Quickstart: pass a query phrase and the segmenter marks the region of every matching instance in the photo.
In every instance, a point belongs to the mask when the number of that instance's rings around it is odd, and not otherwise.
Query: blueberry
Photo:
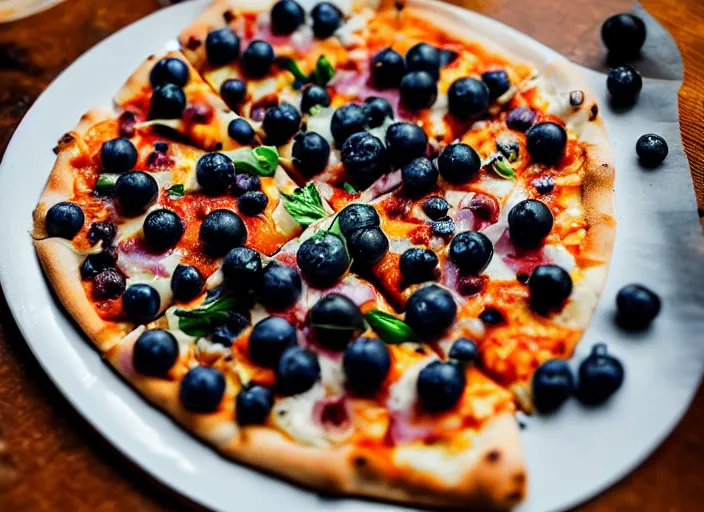
[[[350,136],[356,133],[364,131],[367,119],[364,110],[359,104],[353,103],[347,103],[336,110],[333,115],[331,121],[331,132],[337,145],[341,147]]]
[[[401,255],[399,265],[404,284],[408,285],[432,280],[436,279],[435,270],[439,262],[437,255],[431,249],[417,248],[410,248]]]
[[[259,302],[266,307],[275,310],[283,310],[291,306],[297,301],[301,294],[302,290],[302,281],[300,275],[296,270],[289,266],[276,263],[271,263],[263,271],[258,290]]]
[[[177,341],[172,334],[165,330],[161,329],[155,329],[153,330],[146,330],[137,340],[134,345],[133,352],[133,365],[135,369],[139,374],[156,377],[164,377],[177,361],[179,356],[179,346]]]
[[[388,239],[380,228],[362,228],[353,232],[348,239],[348,248],[350,256],[357,263],[363,265],[372,265],[381,260],[388,250],[389,246]]]
[[[237,422],[240,426],[255,425],[260,425],[265,422],[274,404],[274,395],[270,390],[262,386],[255,384],[250,384],[240,390],[236,398],[236,418]]]
[[[428,143],[428,138],[422,128],[415,124],[406,122],[399,122],[391,124],[387,129],[386,134],[387,149],[392,164],[396,168],[402,167],[416,158],[426,155]]]
[[[247,237],[247,230],[245,225],[241,219],[235,212],[225,209],[219,209],[213,211],[206,216],[200,228],[199,235],[204,247],[205,251],[212,256],[216,257],[225,255],[230,249],[244,245]]]
[[[418,110],[431,107],[435,102],[437,98],[437,85],[433,75],[425,71],[411,71],[404,76],[400,83],[400,94],[401,102],[408,108],[412,110]]]
[[[250,324],[250,316],[248,311],[244,310],[238,311],[227,311],[225,319],[223,323],[215,328],[209,337],[212,342],[227,347],[231,347],[233,342]]]
[[[448,182],[454,184],[463,184],[474,180],[478,175],[481,168],[481,159],[474,149],[468,145],[463,143],[454,143],[445,147],[439,155],[437,164],[440,175]]]
[[[159,311],[161,303],[160,297],[157,291],[152,287],[146,284],[133,284],[126,290],[122,296],[122,302],[124,311],[128,319],[139,324],[145,324],[153,320]]]
[[[460,338],[454,341],[448,354],[449,358],[466,363],[470,363],[476,360],[478,353],[478,348],[476,342],[466,338]]]
[[[180,302],[188,302],[199,296],[202,292],[206,281],[202,275],[194,266],[179,264],[174,271],[171,280],[170,286],[175,299]]]
[[[560,408],[567,399],[572,395],[574,387],[574,379],[571,371],[566,361],[558,359],[553,359],[545,362],[537,368],[533,376],[532,383],[533,403],[536,410],[540,413],[550,413],[555,411]]]
[[[59,202],[48,209],[45,220],[45,226],[48,236],[53,237],[59,237],[71,240],[80,231],[84,224],[85,218],[83,211],[77,204],[69,202]]]
[[[624,378],[624,369],[622,363],[614,357],[608,354],[606,344],[598,343],[593,347],[590,355],[579,366],[579,381],[576,393],[577,398],[586,405],[600,405],[607,401],[622,385]]]
[[[454,322],[457,311],[456,303],[448,291],[436,285],[431,285],[420,288],[413,293],[406,304],[405,313],[405,321],[421,338],[433,338],[441,334]]]
[[[312,107],[318,105],[324,107],[329,107],[331,102],[329,94],[326,88],[315,84],[311,84],[303,88],[301,100],[301,111],[308,113]]]
[[[104,250],[96,254],[89,254],[84,261],[80,268],[81,278],[85,280],[94,278],[96,276],[101,272],[107,269],[115,266],[117,259],[117,252],[113,250]]]
[[[423,408],[431,412],[445,412],[455,406],[462,396],[466,383],[464,371],[458,365],[439,361],[433,361],[424,367],[419,374],[417,384],[418,399]]]
[[[119,205],[121,212],[126,216],[134,216],[140,214],[151,204],[156,200],[159,189],[157,182],[151,175],[141,171],[132,171],[120,175],[116,181],[114,189],[114,195]]]
[[[625,13],[610,16],[603,24],[601,30],[601,37],[610,54],[615,57],[630,58],[637,56],[644,43],[646,36],[646,28],[644,22],[639,18],[631,14]]]
[[[96,298],[103,300],[117,299],[119,297],[124,293],[126,286],[126,279],[119,271],[114,268],[106,268],[94,277],[94,293]]]
[[[164,154],[168,152],[169,151],[169,147],[167,143],[162,141],[158,141],[153,144],[154,150],[155,152]]]
[[[332,35],[342,23],[342,14],[338,8],[333,4],[329,2],[320,2],[312,9],[311,14],[313,22],[313,31],[316,38],[324,39]]]
[[[535,121],[536,115],[534,111],[529,107],[521,106],[511,109],[507,116],[506,121],[508,128],[520,132],[525,132],[532,126]]]
[[[661,301],[657,294],[648,288],[638,284],[631,284],[624,287],[618,292],[616,300],[617,310],[617,319],[620,325],[628,329],[638,330],[646,328],[655,318],[659,314],[661,307]]]
[[[567,134],[565,129],[559,124],[552,122],[541,122],[531,127],[526,134],[526,142],[528,151],[535,162],[544,163],[548,164],[557,162],[563,156],[567,143]]]
[[[314,353],[310,351],[297,346],[287,348],[283,353],[276,368],[276,380],[277,390],[283,395],[293,395],[302,393],[310,389],[320,377],[320,368],[317,357]]]
[[[250,191],[244,193],[238,197],[237,203],[240,213],[247,216],[255,216],[261,214],[267,207],[269,200],[266,194],[260,191]]]
[[[224,27],[212,31],[207,34],[205,44],[208,61],[213,65],[218,66],[226,64],[234,60],[239,56],[240,46],[240,39],[229,27]]]
[[[128,171],[134,168],[138,159],[138,153],[136,148],[130,140],[126,138],[121,137],[109,140],[103,143],[100,154],[101,162],[103,168],[106,172],[117,173]]]
[[[271,10],[271,24],[274,32],[278,34],[290,34],[296,30],[304,21],[305,13],[302,7],[295,0],[280,0],[275,3]]]
[[[362,108],[365,113],[368,127],[373,128],[380,126],[383,124],[386,118],[394,119],[394,114],[393,109],[389,102],[383,98],[372,96],[365,99]]]
[[[511,85],[508,75],[505,70],[500,70],[496,71],[492,71],[486,72],[481,75],[482,82],[488,87],[490,100],[496,100],[510,89]]]
[[[155,64],[150,73],[150,82],[153,88],[168,83],[174,84],[180,87],[184,87],[189,82],[189,67],[180,59],[171,57],[167,57],[160,60]]]
[[[269,71],[275,57],[273,48],[268,42],[259,40],[252,40],[249,44],[247,48],[242,55],[241,62],[243,68],[248,76],[255,78],[260,78],[266,75]]]
[[[260,254],[252,249],[244,247],[238,247],[230,250],[225,257],[222,267],[225,281],[243,291],[250,291],[255,289],[258,285],[261,279],[262,273],[262,266]]]
[[[367,188],[383,174],[388,171],[389,167],[386,148],[381,140],[368,132],[359,132],[349,137],[342,146],[341,159],[350,181],[359,189]]]
[[[488,307],[481,312],[478,318],[483,322],[488,325],[497,325],[505,323],[505,318],[503,314],[497,309],[492,307]]]
[[[636,151],[641,163],[646,167],[652,168],[658,166],[666,157],[668,153],[668,145],[664,138],[655,134],[644,134],[638,140],[636,146]]]
[[[555,180],[550,176],[541,176],[531,181],[531,184],[536,190],[539,194],[544,195],[551,193],[555,187]]]
[[[253,328],[248,339],[249,354],[252,360],[256,363],[263,366],[271,368],[276,367],[283,352],[290,347],[296,345],[297,336],[295,327],[283,318],[271,316],[259,321]]]
[[[485,114],[489,106],[491,97],[489,89],[485,83],[473,78],[465,77],[467,78],[461,78],[452,83],[448,91],[448,104],[450,113],[457,118],[463,120],[474,119],[480,117]]]
[[[540,313],[544,313],[551,309],[560,307],[565,302],[572,292],[573,284],[569,273],[559,266],[553,265],[540,265],[534,269],[529,279],[528,284],[531,294],[531,305],[534,310]]]
[[[408,71],[424,71],[430,73],[435,80],[439,78],[440,60],[440,51],[435,47],[426,43],[418,43],[409,49],[406,54],[406,63]]]
[[[454,233],[455,229],[455,224],[452,218],[448,216],[445,216],[431,223],[431,230],[433,234],[446,238],[450,236]]]
[[[297,252],[297,263],[304,278],[313,286],[319,288],[327,288],[333,285],[343,276],[350,264],[350,258],[347,252],[344,241],[338,236],[329,232],[323,232],[307,239],[300,246]]]
[[[186,107],[187,100],[184,91],[178,86],[171,83],[167,83],[154,88],[151,99],[149,115],[149,119],[176,119],[181,118]]]
[[[266,111],[262,125],[267,137],[268,142],[274,145],[279,146],[284,144],[290,140],[298,131],[301,123],[301,118],[300,114],[295,107],[287,103],[283,103],[280,105],[271,107]]]
[[[244,81],[237,79],[228,79],[223,82],[220,89],[220,95],[230,109],[235,111],[244,101],[247,94],[247,87]]]
[[[196,166],[196,177],[199,185],[209,194],[223,194],[233,182],[235,178],[235,166],[231,159],[221,153],[206,153],[198,159]]]
[[[202,366],[196,366],[188,371],[181,381],[179,393],[180,400],[184,408],[188,411],[196,413],[208,413],[216,411],[225,393],[226,384],[225,377],[218,369]]]
[[[642,88],[643,82],[639,73],[631,67],[627,66],[619,66],[609,70],[607,78],[607,88],[613,102],[616,106],[625,106],[634,104]]]
[[[478,275],[489,265],[494,253],[492,242],[483,233],[471,231],[457,234],[452,240],[449,251],[450,258],[460,269],[463,273],[473,275]]]
[[[228,136],[239,144],[246,145],[250,145],[254,142],[255,132],[251,125],[244,118],[235,118],[228,125]]]
[[[425,200],[422,206],[423,211],[430,219],[434,220],[438,220],[446,216],[450,206],[448,202],[444,198],[436,196],[434,196]]]
[[[351,340],[361,335],[366,328],[364,318],[358,306],[347,297],[336,293],[332,293],[323,296],[309,311],[307,317],[307,323],[312,330],[318,343],[329,349],[338,350],[344,349]]]
[[[434,188],[438,178],[438,170],[430,160],[426,157],[417,157],[402,168],[402,180],[405,193],[412,198],[417,198],[424,195]]]
[[[117,227],[113,222],[105,221],[97,221],[91,223],[87,236],[91,245],[96,245],[99,241],[103,241],[103,247],[111,246],[117,233]]]
[[[185,229],[185,225],[177,213],[171,210],[165,209],[158,209],[152,211],[147,215],[143,224],[143,231],[145,240],[150,247],[158,251],[167,249],[176,245],[183,235]]]
[[[349,238],[357,230],[365,228],[375,228],[380,226],[380,217],[374,208],[370,205],[358,203],[354,203],[347,206],[338,214],[337,219],[339,226],[341,232],[345,238]]]
[[[519,247],[529,248],[536,247],[542,243],[544,239],[551,231],[553,224],[553,216],[550,210],[545,204],[540,201],[532,199],[528,199],[522,201],[514,206],[510,211],[508,217],[509,232],[512,242]]]
[[[373,57],[371,63],[371,72],[373,83],[376,87],[381,89],[398,87],[402,78],[406,71],[406,67],[404,59],[401,55],[389,47],[382,50]]]
[[[370,395],[376,392],[382,385],[389,371],[391,364],[391,359],[388,348],[379,338],[358,338],[347,346],[344,353],[342,362],[345,375],[346,388],[359,395]]]
[[[311,177],[321,173],[327,166],[331,149],[329,143],[321,136],[317,132],[307,131],[299,134],[295,136],[292,151],[292,158],[295,168],[301,172],[304,176]]]
[[[232,187],[232,193],[237,196],[244,194],[246,192],[252,191],[256,191],[261,189],[261,182],[259,177],[255,175],[252,175],[245,173],[235,175],[235,181]]]

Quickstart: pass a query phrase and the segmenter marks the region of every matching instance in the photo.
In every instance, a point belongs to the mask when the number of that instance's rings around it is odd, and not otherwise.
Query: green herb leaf
[[[365,318],[368,324],[383,341],[388,344],[398,344],[409,341],[419,341],[418,335],[403,321],[388,313],[378,310],[372,310],[365,314]]]
[[[346,182],[344,182],[343,187],[343,189],[347,192],[351,194],[357,194],[359,193],[350,183]]]
[[[511,180],[515,180],[515,173],[509,162],[507,160],[502,154],[498,154],[496,158],[492,164],[492,168],[496,174],[502,178]]]
[[[502,139],[500,138],[496,140],[496,146],[498,151],[505,156],[509,163],[516,161],[518,157],[519,147],[518,143],[515,141]]]
[[[329,233],[335,235],[341,239],[343,243],[346,252],[350,261],[350,267],[352,263],[352,259],[350,255],[346,239],[342,233],[339,223],[339,213],[334,219],[327,231]]]
[[[182,184],[174,184],[174,185],[167,189],[167,193],[173,198],[183,197],[185,193],[184,185]]]
[[[192,310],[177,309],[173,312],[179,319],[179,329],[191,336],[200,337],[207,335],[216,327],[226,321],[232,311],[242,306],[243,302],[232,293],[227,293],[210,302]]]
[[[263,175],[268,176],[273,175],[278,165],[279,157],[277,150],[274,146],[260,146],[252,150],[252,153],[258,164],[258,167],[264,171]]]
[[[324,86],[333,78],[335,71],[331,64],[324,55],[320,55],[316,63],[316,69],[309,75],[308,81],[321,86]]]
[[[279,160],[279,156],[276,148],[272,146],[261,146],[253,149],[249,148],[240,148],[222,153],[232,160],[238,173],[246,173],[263,176],[270,176],[274,174],[278,165]]]
[[[289,57],[277,57],[275,62],[280,68],[288,71],[293,74],[296,80],[304,82],[308,82],[309,77],[304,73],[301,70],[297,62],[293,59]]]
[[[110,195],[113,191],[117,180],[120,174],[106,173],[102,173],[98,178],[95,185],[95,190],[98,194],[103,195]]]
[[[314,105],[310,108],[308,113],[313,116],[318,114],[322,111],[323,107],[322,105],[317,104],[315,105]]]
[[[317,189],[313,183],[309,183],[304,188],[298,188],[291,194],[282,193],[285,209],[297,222],[303,226],[308,226],[317,220],[325,217],[326,213]]]

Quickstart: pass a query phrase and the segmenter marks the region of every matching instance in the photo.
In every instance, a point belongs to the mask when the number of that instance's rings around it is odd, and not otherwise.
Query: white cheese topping
[[[416,364],[408,368],[403,374],[399,380],[391,385],[387,406],[390,411],[403,412],[407,412],[411,411],[417,399],[417,382],[420,371],[433,360],[437,358],[436,356],[431,356]]]
[[[505,264],[500,254],[494,254],[489,264],[483,273],[493,280],[512,280],[516,278],[516,273]]]
[[[335,360],[323,354],[318,353],[318,359],[321,370],[321,381],[328,392],[332,395],[342,395],[344,392],[344,387],[345,377],[342,365],[342,359]]]
[[[555,265],[557,265],[569,272],[575,268],[576,264],[574,256],[562,245],[557,245],[551,244],[549,245],[545,245],[543,250],[546,257],[553,261]]]
[[[321,448],[325,448],[329,446],[325,433],[322,427],[313,421],[313,410],[316,402],[325,398],[325,388],[322,383],[318,382],[309,391],[279,400],[274,406],[271,414],[272,422],[280,429],[299,442]]]
[[[307,130],[317,133],[332,145],[334,142],[334,138],[331,132],[331,125],[332,117],[336,109],[330,107],[321,108],[317,113],[307,116]]]

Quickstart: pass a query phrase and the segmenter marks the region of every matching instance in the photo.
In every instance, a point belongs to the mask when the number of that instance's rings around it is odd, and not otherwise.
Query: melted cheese
[[[323,448],[329,447],[330,443],[326,438],[324,429],[313,421],[313,410],[317,401],[322,400],[325,396],[325,388],[322,383],[318,382],[309,390],[304,393],[281,399],[274,405],[271,416],[273,424],[295,440],[307,445]]]
[[[332,395],[342,395],[344,392],[344,387],[345,377],[342,365],[342,359],[335,360],[323,354],[318,354],[318,359],[321,370],[321,381],[328,392]]]
[[[414,405],[417,399],[417,385],[418,375],[425,366],[435,359],[435,357],[428,357],[422,361],[413,365],[406,369],[401,378],[390,386],[387,406],[390,411],[405,412],[412,411]]]
[[[321,108],[320,111],[307,117],[307,131],[311,131],[317,133],[332,145],[334,144],[334,138],[331,132],[331,122],[335,109],[331,107],[324,108]]]

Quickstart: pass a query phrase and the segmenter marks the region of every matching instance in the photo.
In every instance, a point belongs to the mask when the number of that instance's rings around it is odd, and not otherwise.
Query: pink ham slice
[[[169,277],[170,273],[161,261],[173,251],[171,249],[165,252],[159,253],[155,253],[145,245],[144,241],[140,238],[135,236],[121,241],[118,245],[118,253],[117,266],[126,276],[131,277],[139,273],[149,273],[157,277]]]
[[[546,255],[542,247],[535,249],[525,249],[516,247],[511,241],[508,230],[505,230],[495,245],[495,257],[500,256],[505,264],[517,274],[530,274],[538,265],[551,264],[555,262]]]

